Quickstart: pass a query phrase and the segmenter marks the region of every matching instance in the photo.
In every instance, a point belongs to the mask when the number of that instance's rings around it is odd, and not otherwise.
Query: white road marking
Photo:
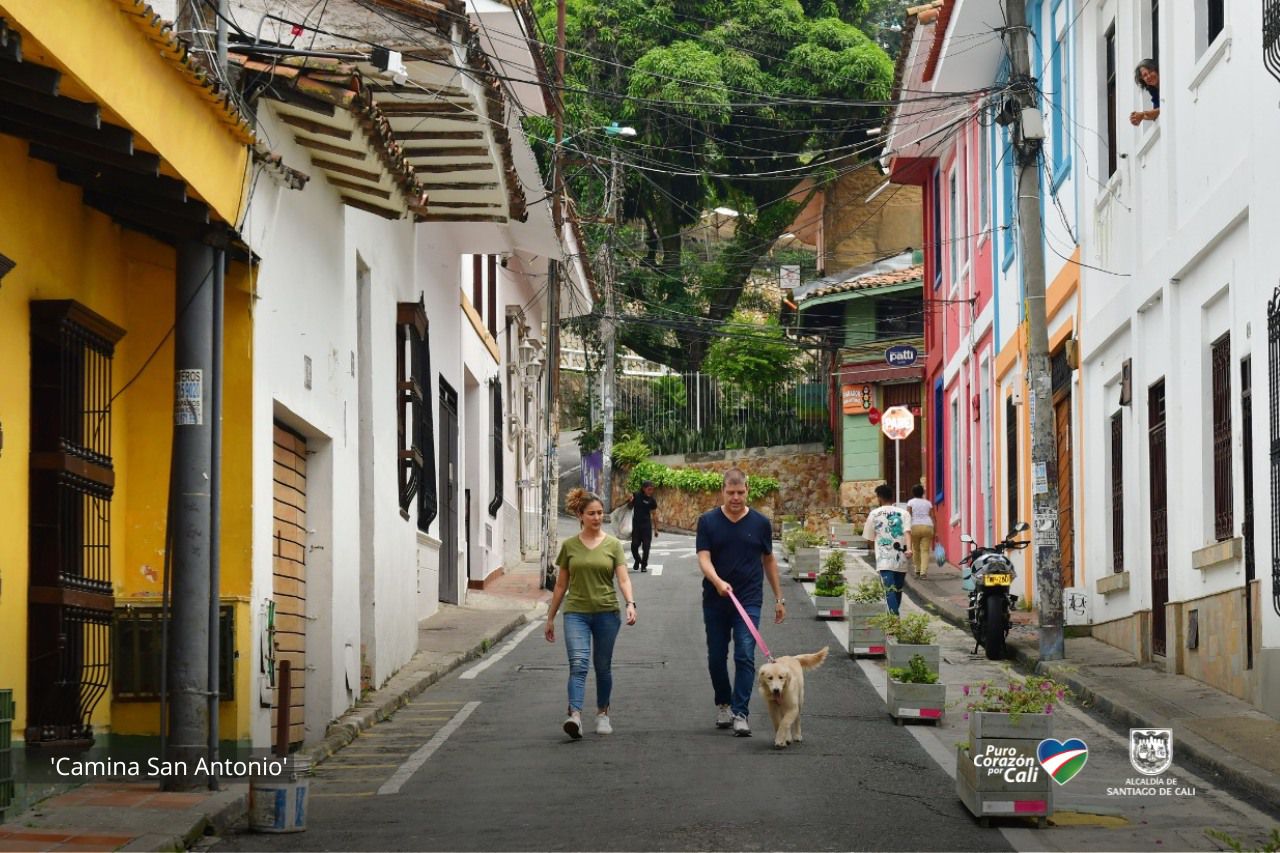
[[[481,703],[473,700],[467,704],[425,744],[412,754],[377,791],[378,795],[395,794],[466,719]]]
[[[663,571],[663,564],[652,564],[647,567],[650,573],[654,576],[658,576],[662,575]]]
[[[538,620],[528,624],[499,650],[479,663],[462,673],[459,677],[464,680],[475,679],[479,674],[512,651],[519,643],[541,624],[543,620]]]

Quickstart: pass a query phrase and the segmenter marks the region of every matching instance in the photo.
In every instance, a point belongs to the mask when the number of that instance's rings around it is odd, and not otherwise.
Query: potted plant
[[[792,577],[797,580],[816,580],[819,568],[819,554],[818,547],[823,541],[821,536],[804,528],[799,528],[784,535],[783,542],[790,556],[789,562],[792,568]]]
[[[846,608],[849,624],[848,647],[850,656],[885,656],[887,643],[884,631],[874,623],[875,618],[885,613],[885,590],[880,577],[866,574],[849,593]]]
[[[781,524],[781,530],[784,541],[787,534],[796,529],[799,529],[802,525],[796,516],[792,515],[782,515],[779,520]]]
[[[957,746],[957,792],[965,806],[987,826],[992,815],[1034,817],[1042,828],[1053,811],[1054,778],[1040,764],[1038,749],[1044,740],[1058,753],[1079,752],[1058,767],[1056,781],[1061,785],[1083,766],[1087,756],[1083,742],[1070,740],[1064,743],[1053,741],[1053,711],[1071,700],[1068,688],[1042,676],[1013,677],[1002,687],[988,681],[963,687],[965,716],[969,724],[970,741]]]
[[[892,640],[887,647],[888,667],[905,667],[913,656],[921,656],[933,672],[940,672],[940,646],[935,643],[936,635],[933,621],[926,613],[916,613],[900,616],[882,612],[871,620]]]
[[[817,577],[814,592],[818,618],[845,619],[845,597],[847,586],[844,574],[844,554],[840,551],[833,551],[824,562],[822,571]]]
[[[889,712],[898,725],[902,725],[904,719],[924,719],[937,721],[942,717],[946,702],[946,684],[940,683],[938,670],[930,668],[923,655],[914,654],[903,667],[889,666],[886,699]]]

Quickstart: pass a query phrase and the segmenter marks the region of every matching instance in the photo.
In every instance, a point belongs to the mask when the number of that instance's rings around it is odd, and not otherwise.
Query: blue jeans
[[[906,571],[898,571],[880,570],[879,574],[886,591],[886,601],[890,614],[899,615],[899,609],[905,582]]]
[[[709,604],[704,602],[703,611],[708,653],[708,666],[714,692],[715,705],[730,705],[732,713],[746,718],[749,713],[749,703],[755,682],[755,640],[728,597]],[[735,670],[731,688],[727,665],[730,637],[733,641]],[[743,604],[744,608],[758,629],[760,620],[760,605]]]
[[[597,709],[607,709],[610,704],[612,685],[611,665],[614,646],[622,622],[618,611],[593,612],[565,612],[563,618],[565,640],[570,672],[568,684],[568,706],[572,710],[581,712],[584,701],[589,658],[593,659],[596,677]]]

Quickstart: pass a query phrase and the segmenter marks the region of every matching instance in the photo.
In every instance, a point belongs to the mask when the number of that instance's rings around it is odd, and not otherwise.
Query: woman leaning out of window
[[[1144,121],[1154,121],[1160,116],[1159,73],[1157,63],[1152,59],[1148,58],[1142,60],[1135,69],[1135,81],[1139,87],[1145,89],[1150,96],[1153,108],[1149,110],[1139,110],[1131,113],[1129,118],[1131,125],[1138,126]]]

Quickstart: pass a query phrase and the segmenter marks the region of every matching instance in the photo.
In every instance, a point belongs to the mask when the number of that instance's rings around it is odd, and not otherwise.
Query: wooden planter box
[[[920,719],[936,721],[940,720],[944,713],[946,701],[946,684],[941,682],[929,684],[905,683],[888,678],[886,700],[889,712],[897,724],[901,725],[904,719]]]
[[[915,655],[922,656],[927,666],[933,673],[940,673],[940,664],[941,660],[940,645],[933,644],[925,645],[910,645],[890,642],[887,647],[887,666],[891,668],[907,668],[911,659]]]
[[[793,579],[800,581],[815,581],[820,569],[820,553],[818,548],[798,548],[791,562]]]
[[[846,601],[843,595],[837,596],[814,596],[814,601],[817,612],[817,618],[842,620],[846,619]]]
[[[1045,827],[1047,817],[1053,813],[1053,780],[1040,766],[1035,752],[1040,741],[1053,736],[1053,716],[1045,714],[1020,714],[1016,719],[1008,714],[992,712],[975,712],[970,714],[970,746],[957,748],[957,794],[968,809],[987,826],[991,817],[1013,817],[1036,818],[1038,826]],[[978,766],[977,761],[1010,760],[1014,762],[1013,766]]]
[[[886,612],[884,603],[879,601],[870,603],[847,601],[845,608],[849,625],[848,644],[849,654],[854,657],[865,656],[881,657],[886,654],[887,641],[882,629],[873,626],[868,622],[872,617]]]

